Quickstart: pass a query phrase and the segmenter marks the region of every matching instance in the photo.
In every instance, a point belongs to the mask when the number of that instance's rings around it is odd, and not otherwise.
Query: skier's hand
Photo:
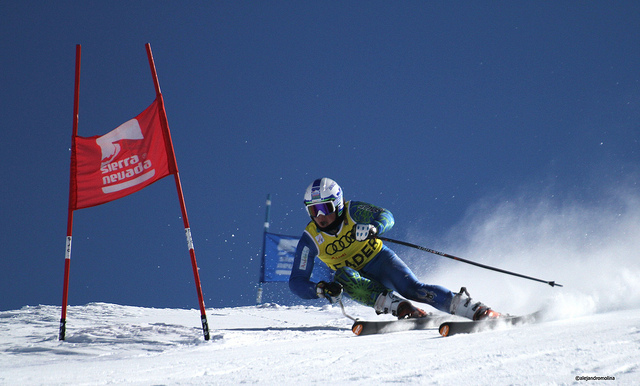
[[[327,299],[331,304],[335,303],[342,292],[343,287],[340,283],[336,282],[330,282],[320,281],[316,286],[316,290],[318,297]]]
[[[377,233],[377,228],[374,226],[370,224],[356,224],[355,228],[354,229],[355,239],[358,241],[363,241],[369,238],[370,238],[374,237]]]

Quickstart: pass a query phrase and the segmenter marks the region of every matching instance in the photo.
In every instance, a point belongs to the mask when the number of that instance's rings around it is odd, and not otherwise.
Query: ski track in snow
[[[640,383],[640,310],[621,310],[481,333],[441,338],[435,330],[401,332],[389,334],[358,337],[350,332],[351,321],[345,318],[338,307],[316,307],[268,305],[207,310],[211,339],[204,342],[198,310],[144,308],[101,303],[69,307],[67,318],[67,340],[62,342],[57,340],[60,306],[24,307],[20,310],[0,312],[0,383],[10,385],[193,384],[197,385],[253,383],[264,384],[369,384],[392,383],[421,384],[580,384],[588,381],[576,380],[577,376],[615,377],[617,384]],[[359,318],[379,318],[369,309],[349,302],[347,312]]]

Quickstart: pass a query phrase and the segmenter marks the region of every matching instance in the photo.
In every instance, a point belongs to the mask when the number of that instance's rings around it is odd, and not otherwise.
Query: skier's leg
[[[344,292],[350,297],[359,303],[368,306],[373,307],[378,314],[385,314],[390,313],[398,318],[419,317],[426,316],[425,312],[415,307],[408,301],[397,296],[391,291],[378,282],[362,276],[356,271],[348,267],[344,267],[337,270],[334,276],[334,280],[342,284]]]
[[[355,301],[361,304],[368,306],[373,307],[378,296],[382,293],[389,291],[383,285],[376,281],[363,277],[356,271],[348,267],[344,267],[337,270],[334,275],[334,280],[342,284],[344,292]]]
[[[489,307],[480,302],[473,301],[464,287],[457,294],[441,286],[421,283],[403,261],[389,248],[385,247],[362,271],[363,275],[378,281],[384,285],[395,290],[403,296],[408,299],[426,303],[441,311],[461,316],[475,320],[500,317],[500,314],[494,311]]]
[[[391,249],[384,247],[380,253],[368,264],[364,268],[362,272],[365,276],[377,281],[389,288],[396,290],[399,294],[408,299],[428,304],[441,311],[449,313],[451,306],[451,302],[454,296],[453,292],[441,286],[426,284],[419,281],[415,275],[409,268]]]

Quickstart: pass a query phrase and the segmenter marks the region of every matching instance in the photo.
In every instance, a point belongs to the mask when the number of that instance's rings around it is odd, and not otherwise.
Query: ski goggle
[[[333,201],[326,201],[328,202],[318,203],[306,205],[306,208],[309,215],[314,218],[321,214],[326,216],[334,212],[335,208]]]

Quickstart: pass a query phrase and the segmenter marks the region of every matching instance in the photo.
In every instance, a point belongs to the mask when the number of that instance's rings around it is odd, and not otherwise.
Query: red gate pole
[[[160,120],[164,136],[166,148],[169,160],[169,169],[174,175],[178,196],[181,208],[188,248],[190,256],[198,298],[201,315],[202,326],[205,340],[209,340],[210,337],[199,273],[191,233],[183,192],[172,142],[162,95],[151,50],[150,44],[146,43],[146,49],[148,58],[156,92],[156,96],[160,110]]]
[[[74,91],[74,100],[73,121],[71,154],[70,171],[70,185],[69,194],[68,215],[65,258],[62,307],[59,331],[59,340],[64,340],[66,332],[66,317],[68,301],[68,290],[71,252],[73,220],[73,213],[75,206],[74,197],[73,193],[76,188],[76,181],[75,177],[76,173],[75,144],[78,128],[79,112],[79,95],[80,75],[81,53],[81,45],[77,44],[76,49],[75,84]]]

